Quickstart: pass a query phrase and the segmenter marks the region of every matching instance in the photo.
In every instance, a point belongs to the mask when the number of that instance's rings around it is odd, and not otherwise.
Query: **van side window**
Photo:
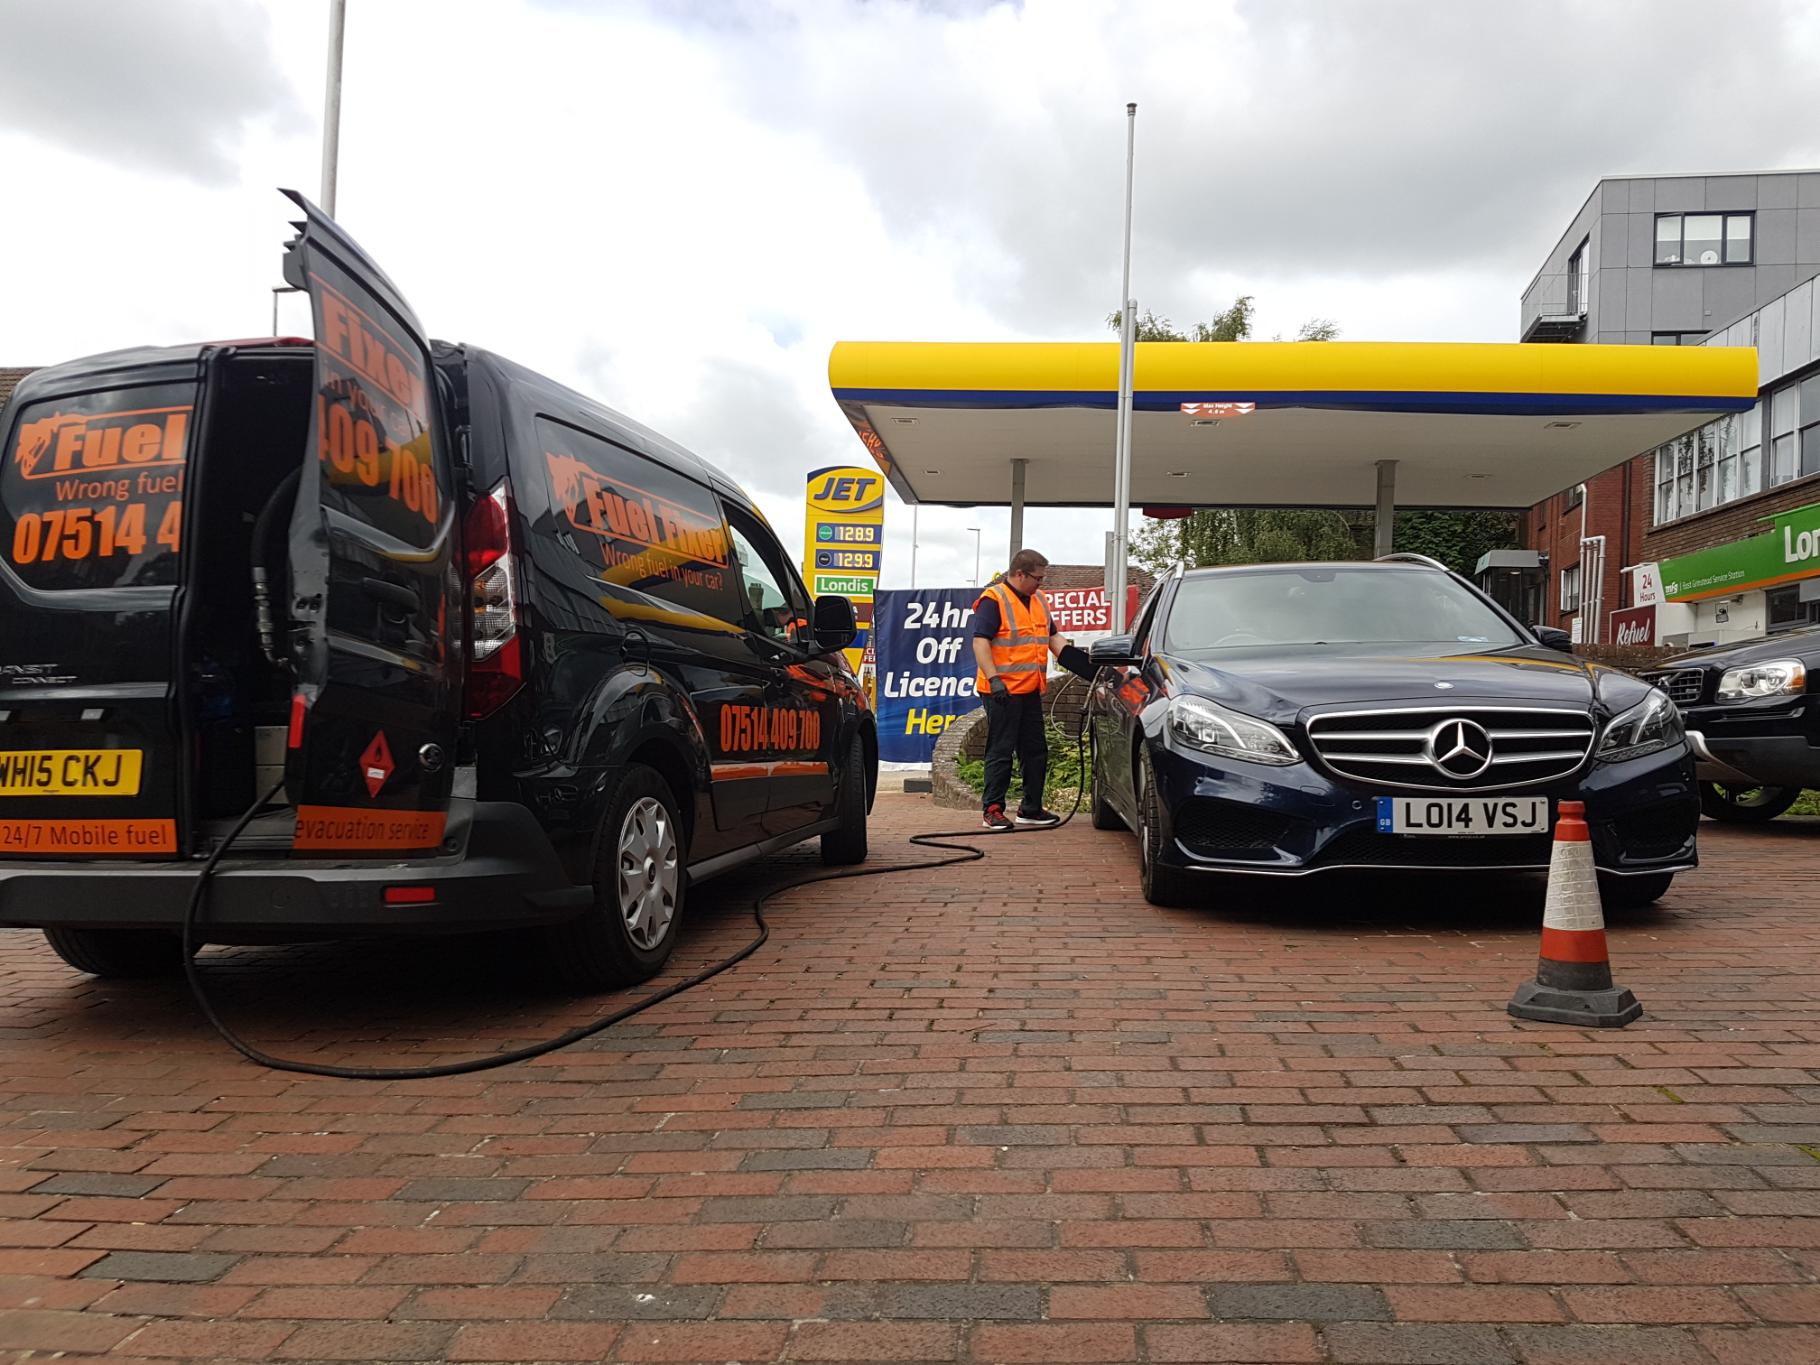
[[[0,559],[30,588],[50,590],[168,587],[176,582],[182,534],[183,493],[196,391],[194,383],[137,386],[7,408],[14,420],[12,441],[0,457]]]
[[[648,614],[653,601],[717,622],[730,623],[743,619],[730,542],[716,497],[708,488],[653,460],[549,417],[536,419],[548,492],[547,513],[527,505],[538,535],[552,538],[575,556],[601,589],[601,605],[618,616]]]
[[[776,643],[805,647],[811,618],[803,589],[796,580],[776,540],[755,520],[736,508],[728,507],[727,512],[748,628]]]

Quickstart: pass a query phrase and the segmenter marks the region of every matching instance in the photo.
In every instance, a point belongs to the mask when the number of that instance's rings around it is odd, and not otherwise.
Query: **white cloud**
[[[1126,99],[1140,101],[1136,291],[1142,303],[1185,323],[1255,293],[1263,336],[1326,315],[1351,338],[1510,339],[1526,278],[1601,173],[1820,164],[1820,28],[1810,7],[1753,2],[1716,25],[1710,2],[1464,4],[1443,0],[988,4],[741,0],[725,4],[350,0],[338,216],[392,275],[434,333],[487,346],[566,381],[693,447],[748,485],[792,542],[807,470],[865,457],[826,391],[826,355],[836,339],[1096,338],[1116,301]],[[274,185],[316,190],[326,4],[170,0],[162,5],[10,4],[0,19],[0,160],[17,205],[0,226],[9,269],[0,364],[44,362],[121,345],[255,334],[268,327],[287,210]],[[1004,510],[925,509],[918,582],[971,582],[975,524],[989,569],[1007,548]],[[1099,562],[1104,512],[1031,511],[1027,538],[1058,561]],[[909,515],[891,505],[886,581],[908,582]]]

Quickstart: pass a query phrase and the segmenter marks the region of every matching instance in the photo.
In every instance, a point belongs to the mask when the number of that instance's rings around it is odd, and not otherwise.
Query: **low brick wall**
[[[964,754],[975,758],[983,756],[986,742],[986,712],[980,707],[957,718],[938,739],[932,758],[933,797],[937,805],[957,809],[976,809],[979,804],[980,796],[959,778],[956,761]]]

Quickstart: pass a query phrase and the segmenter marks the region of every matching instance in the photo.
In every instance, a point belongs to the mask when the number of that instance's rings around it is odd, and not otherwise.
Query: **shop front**
[[[1769,531],[1640,566],[1633,571],[1634,607],[1612,615],[1614,634],[1621,627],[1632,642],[1689,647],[1738,643],[1820,622],[1820,502],[1773,515]]]

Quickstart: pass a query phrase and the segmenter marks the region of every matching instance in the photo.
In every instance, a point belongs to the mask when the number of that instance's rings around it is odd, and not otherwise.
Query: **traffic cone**
[[[1643,1009],[1630,990],[1613,986],[1599,890],[1583,803],[1563,800],[1559,805],[1550,866],[1539,959],[1535,978],[1518,986],[1507,1012],[1517,1018],[1590,1027],[1622,1027],[1640,1016]]]

